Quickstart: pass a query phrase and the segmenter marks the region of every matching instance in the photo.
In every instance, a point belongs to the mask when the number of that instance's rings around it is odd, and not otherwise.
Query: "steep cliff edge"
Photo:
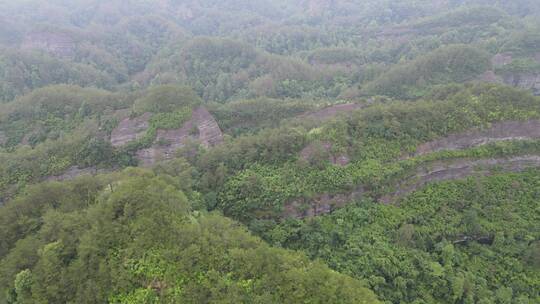
[[[531,168],[536,168],[540,167],[540,156],[531,155],[523,156],[509,158],[472,160],[464,159],[455,160],[448,162],[438,162],[421,167],[411,176],[404,179],[401,183],[396,186],[396,190],[390,194],[381,197],[379,201],[386,204],[396,203],[402,198],[415,191],[420,189],[430,183],[451,180],[461,179],[473,176],[485,176],[497,171],[512,172],[519,172]]]
[[[111,142],[112,146],[117,147],[123,146],[132,141],[139,139],[144,136],[145,133],[149,126],[149,121],[151,117],[151,113],[145,113],[138,117],[132,118],[128,117],[120,121],[119,125],[112,131],[111,136]]]
[[[70,35],[62,32],[46,31],[35,31],[26,35],[20,48],[28,50],[38,50],[46,52],[59,57],[65,57],[69,58],[75,55],[77,44],[76,40]]]
[[[540,51],[534,54],[529,56],[517,58],[511,53],[499,53],[492,57],[491,61],[492,69],[487,71],[479,77],[479,81],[493,83],[506,84],[518,88],[532,91],[534,95],[540,95]]]
[[[459,150],[488,144],[493,142],[515,140],[528,140],[540,138],[540,120],[531,120],[527,121],[510,121],[495,123],[488,128],[482,129],[471,130],[461,133],[453,134],[447,137],[425,143],[419,146],[414,155],[418,156],[440,151],[445,150]]]
[[[138,151],[137,156],[142,166],[150,166],[161,160],[173,159],[177,150],[185,146],[188,142],[193,141],[197,142],[207,148],[220,144],[223,140],[223,134],[214,117],[210,114],[206,108],[202,107],[197,107],[192,114],[192,118],[188,121],[179,129],[163,130],[158,130],[156,138],[152,147]]]

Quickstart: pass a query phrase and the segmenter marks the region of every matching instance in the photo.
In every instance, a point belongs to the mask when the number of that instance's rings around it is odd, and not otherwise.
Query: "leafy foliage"
[[[398,98],[414,98],[419,97],[425,94],[424,90],[428,89],[432,85],[452,83],[457,83],[472,79],[486,70],[489,64],[489,60],[487,54],[468,46],[452,46],[445,48],[436,50],[419,59],[409,63],[396,66],[380,76],[371,83],[368,83],[363,89],[365,93],[370,94],[386,95]]]
[[[539,99],[527,92],[499,85],[482,85],[478,81],[499,82],[537,92],[540,6],[536,0],[400,1],[390,0],[344,1],[226,0],[221,1],[27,0],[0,2],[0,254],[0,303],[378,303],[375,295],[387,303],[535,303],[540,301],[538,206],[538,170],[510,174],[493,167],[490,176],[429,184],[408,195],[395,196],[397,206],[373,203],[396,190],[402,182],[419,179],[418,172],[449,163],[540,155],[540,142],[535,136],[485,144],[480,140],[467,149],[415,154],[419,145],[457,133],[486,128],[498,122],[540,119]],[[213,148],[190,141],[175,154],[178,158],[157,164],[151,171],[127,167],[136,165],[139,150],[168,142],[155,142],[158,129],[179,129],[199,110],[209,109],[224,133],[223,143]],[[111,134],[143,115],[134,140],[123,146],[112,146]],[[302,219],[294,217],[318,204],[327,215]],[[334,197],[344,209],[323,205]],[[106,175],[74,177],[98,172],[116,172]],[[204,126],[196,131],[206,137]]]
[[[171,180],[172,176],[133,169],[114,176],[81,179],[66,183],[52,183],[39,185],[3,208],[0,212],[2,240],[0,253],[1,289],[11,288],[12,302],[31,300],[37,302],[68,302],[91,303],[107,301],[114,303],[156,303],[184,301],[190,303],[219,303],[288,302],[307,301],[314,303],[342,302],[347,303],[377,303],[374,295],[354,279],[331,271],[319,262],[311,262],[305,256],[280,249],[271,248],[229,220],[214,214],[203,214],[191,211],[190,199]],[[29,221],[36,223],[31,230],[19,230]],[[29,259],[21,259],[20,251],[29,254]]]
[[[286,247],[305,250],[314,258],[321,258],[335,269],[366,280],[375,291],[385,300],[393,302],[415,303],[419,302],[461,303],[518,301],[532,303],[538,300],[538,268],[528,257],[535,250],[539,231],[535,223],[540,215],[536,209],[538,182],[538,171],[532,171],[522,174],[503,174],[491,177],[443,183],[429,186],[407,197],[399,206],[387,206],[365,201],[338,211],[331,215],[306,221],[288,221],[269,232],[268,237],[273,242]],[[519,271],[521,276],[515,276],[515,271]]]

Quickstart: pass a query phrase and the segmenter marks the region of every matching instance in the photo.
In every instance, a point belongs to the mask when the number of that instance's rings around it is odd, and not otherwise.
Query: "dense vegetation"
[[[539,299],[540,277],[539,214],[538,209],[539,171],[532,171],[522,174],[503,174],[487,178],[444,183],[430,186],[406,198],[399,206],[387,206],[367,201],[360,201],[329,216],[306,221],[287,221],[271,231],[268,237],[276,244],[291,248],[305,250],[312,258],[320,258],[337,270],[355,277],[367,279],[371,287],[385,300],[404,303],[534,303]]]
[[[168,164],[157,172],[130,170],[114,176],[80,179],[65,184],[51,183],[29,188],[28,193],[15,200],[0,213],[1,233],[1,283],[9,303],[95,303],[108,301],[113,303],[291,303],[302,301],[313,303],[326,303],[339,301],[343,303],[376,303],[375,296],[358,281],[332,271],[319,262],[311,262],[300,254],[272,248],[222,216],[197,212],[197,194],[190,189],[189,167],[181,164]],[[171,176],[166,172],[178,172],[181,176]]]
[[[299,158],[299,150],[273,151],[272,156],[275,160],[281,154],[279,161],[266,161],[267,165],[257,164],[242,171],[226,182],[217,197],[225,213],[252,225],[282,216],[284,204],[293,199],[310,197],[325,192],[335,193],[351,191],[361,186],[376,196],[383,194],[392,182],[420,164],[436,160],[467,157],[485,158],[490,156],[534,153],[537,148],[537,144],[512,146],[486,146],[468,151],[455,151],[414,158],[398,162],[398,158],[414,150],[418,144],[443,136],[476,127],[481,127],[498,121],[523,120],[540,117],[539,99],[512,89],[489,86],[482,86],[461,90],[444,98],[438,94],[437,102],[419,101],[410,106],[399,103],[371,107],[357,113],[349,118],[333,122],[299,135],[307,141],[332,143],[332,150],[307,160],[312,164],[306,166],[305,160]],[[328,153],[345,153],[352,160],[349,165],[342,167],[329,164]],[[219,160],[227,167],[235,169],[234,148],[230,148],[228,156],[232,158]]]
[[[489,133],[492,127],[504,123],[540,125],[540,55],[540,3],[534,0],[375,1],[327,0],[287,1],[283,0],[165,1],[129,0],[50,0],[0,1],[0,304],[45,303],[465,303],[530,304],[540,302],[540,132],[523,127],[507,137]],[[487,133],[460,147],[458,134]],[[454,139],[447,148],[429,150],[431,140]],[[530,160],[512,165],[512,159]]]
[[[52,84],[66,83],[105,88],[130,88],[151,84],[179,83],[191,86],[203,99],[220,102],[261,96],[276,97],[305,97],[321,99],[377,94],[399,97],[416,97],[423,94],[429,85],[470,80],[489,67],[486,56],[508,50],[527,59],[533,58],[537,49],[535,38],[538,28],[534,15],[538,8],[536,1],[526,0],[516,2],[475,0],[442,2],[418,1],[369,1],[359,4],[348,1],[304,1],[292,3],[285,1],[227,1],[205,5],[194,1],[163,1],[158,4],[151,4],[144,1],[81,1],[67,3],[60,1],[24,1],[18,4],[5,2],[1,3],[2,20],[6,20],[0,33],[0,45],[3,49],[0,58],[0,100],[8,101],[33,89]]]

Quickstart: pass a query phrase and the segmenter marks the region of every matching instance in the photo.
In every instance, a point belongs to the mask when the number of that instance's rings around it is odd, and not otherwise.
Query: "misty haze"
[[[62,303],[297,304],[540,304],[540,0],[0,0],[0,304]]]

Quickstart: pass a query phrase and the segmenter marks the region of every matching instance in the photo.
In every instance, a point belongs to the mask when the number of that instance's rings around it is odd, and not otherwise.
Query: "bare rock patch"
[[[510,73],[504,76],[504,83],[521,89],[530,90],[536,95],[540,95],[540,74],[528,73],[521,73],[513,74],[515,73]]]
[[[420,189],[429,183],[450,180],[462,179],[471,176],[485,176],[491,174],[496,168],[506,172],[520,172],[530,168],[540,167],[540,156],[529,155],[511,158],[473,160],[462,159],[449,162],[438,162],[421,167],[411,176],[407,178],[397,186],[394,192],[380,198],[379,201],[386,204],[395,203],[401,198],[411,193]]]
[[[151,117],[151,113],[145,113],[140,116],[135,118],[131,118],[127,117],[120,121],[119,125],[112,131],[111,136],[111,144],[115,147],[119,147],[143,137],[149,126],[149,121]]]
[[[166,160],[174,158],[177,150],[182,148],[190,141],[194,141],[199,143],[203,146],[207,148],[220,144],[223,140],[223,134],[214,117],[203,107],[197,107],[192,114],[192,118],[188,121],[179,129],[163,130],[158,130],[156,139],[153,146],[149,148],[141,150],[137,152],[137,157],[143,166],[150,166],[161,160]]]
[[[540,120],[530,120],[528,121],[510,121],[494,123],[487,129],[476,130],[472,130],[461,133],[453,134],[447,137],[422,144],[417,149],[415,156],[418,156],[444,150],[459,150],[479,146],[498,141],[523,140],[540,139]]]
[[[6,144],[8,140],[8,138],[5,133],[6,132],[0,131],[0,146],[2,146]]]
[[[361,109],[363,106],[359,104],[351,103],[341,104],[330,106],[314,112],[311,112],[301,115],[300,118],[309,119],[321,120],[322,121],[330,119],[340,114],[346,114],[358,109]]]
[[[479,79],[482,82],[498,84],[502,84],[503,82],[503,81],[502,77],[497,75],[493,70],[488,70],[481,75]]]
[[[59,57],[73,57],[75,53],[76,45],[76,41],[69,34],[60,32],[42,31],[36,31],[28,34],[21,45],[22,49],[33,50],[39,50],[47,52]]]
[[[322,143],[312,143],[306,146],[300,153],[300,158],[305,161],[309,162],[313,160],[319,156],[318,154],[322,152],[329,162],[335,165],[344,166],[350,163],[350,159],[348,155],[344,153],[332,153],[333,144],[328,142],[324,142]]]
[[[302,198],[296,199],[286,204],[284,208],[283,215],[286,218],[304,218],[317,216],[329,213],[336,209],[343,207],[349,203],[362,197],[364,191],[360,188],[350,193],[332,194],[324,193],[311,198]]]
[[[499,53],[492,57],[491,62],[493,67],[498,68],[506,65],[512,63],[513,59],[513,57],[511,53]]]
[[[80,168],[76,166],[72,166],[63,173],[59,175],[54,176],[50,176],[45,179],[48,181],[60,181],[71,180],[84,175],[89,175],[94,176],[99,174],[103,174],[111,172],[111,170],[102,169],[98,169],[94,167],[84,168]]]

